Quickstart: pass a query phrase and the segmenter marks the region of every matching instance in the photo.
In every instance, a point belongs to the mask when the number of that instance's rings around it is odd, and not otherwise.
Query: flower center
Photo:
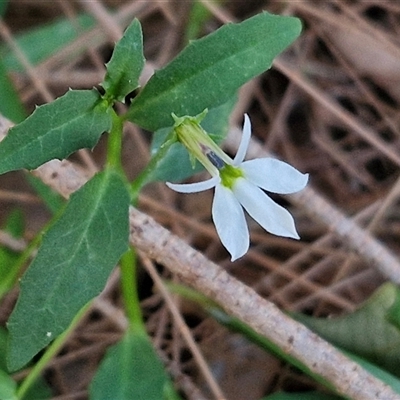
[[[244,177],[244,174],[241,168],[228,164],[225,164],[220,170],[220,176],[222,185],[230,189],[232,189],[235,181],[236,179]]]

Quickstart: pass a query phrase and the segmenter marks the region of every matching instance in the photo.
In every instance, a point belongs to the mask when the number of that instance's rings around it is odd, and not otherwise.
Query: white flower
[[[175,184],[167,182],[168,187],[178,192],[185,193],[193,193],[202,191],[216,187],[212,207],[212,217],[218,234],[222,243],[231,255],[231,260],[233,261],[243,256],[249,249],[249,233],[243,209],[268,232],[281,236],[299,239],[292,216],[288,211],[273,201],[263,190],[280,194],[288,194],[302,190],[308,182],[308,174],[303,174],[288,164],[272,158],[263,158],[244,161],[251,135],[251,124],[249,118],[245,115],[243,134],[237,153],[233,160],[220,150],[214,147],[203,149],[204,153],[215,168],[207,168],[213,176],[212,178],[201,182],[189,184]]]

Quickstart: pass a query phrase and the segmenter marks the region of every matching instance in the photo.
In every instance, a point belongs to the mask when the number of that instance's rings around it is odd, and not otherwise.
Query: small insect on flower
[[[242,138],[236,155],[233,160],[219,148],[199,125],[201,115],[197,117],[183,117],[177,120],[179,124],[175,129],[179,139],[194,156],[202,163],[212,176],[212,178],[202,182],[187,184],[175,184],[167,182],[167,186],[178,192],[185,193],[193,193],[215,188],[212,210],[212,217],[218,234],[222,243],[231,255],[232,262],[241,257],[248,251],[250,242],[248,229],[243,209],[268,232],[281,236],[299,239],[292,216],[287,210],[273,201],[264,191],[280,194],[289,194],[302,190],[308,182],[308,174],[303,174],[293,167],[286,163],[272,158],[263,158],[244,161],[251,135],[251,126],[249,118],[245,114]]]
[[[211,150],[209,149],[207,150],[206,150],[205,154],[210,161],[218,170],[222,169],[225,165],[224,161],[217,155]]]

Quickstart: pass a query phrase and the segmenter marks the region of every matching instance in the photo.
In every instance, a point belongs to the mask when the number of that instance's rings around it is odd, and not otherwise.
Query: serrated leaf
[[[172,112],[179,116],[190,115],[197,115],[206,108],[213,108],[223,103],[236,92],[241,85],[270,67],[274,58],[290,44],[299,34],[302,27],[298,18],[274,15],[264,12],[238,24],[227,24],[213,33],[201,39],[192,42],[168,65],[154,74],[142,91],[133,101],[127,114],[127,118],[146,129],[155,131],[161,128],[173,125]]]
[[[176,182],[187,178],[204,169],[197,161],[194,169],[187,150],[178,142],[172,145],[165,157],[161,160],[156,169],[148,181],[171,181]],[[216,143],[220,143],[226,136],[229,126],[229,117],[238,98],[234,95],[229,101],[209,111],[204,119],[201,123],[206,132],[210,132],[210,135]],[[172,128],[164,128],[154,132],[151,153],[155,154],[160,146],[162,145]]]
[[[168,385],[170,385],[170,380],[148,337],[143,333],[139,333],[128,330],[121,341],[109,349],[96,374],[90,386],[90,400],[106,400],[110,399],[119,400],[160,400],[164,398],[164,393]]]
[[[400,376],[400,331],[398,327],[400,319],[400,309],[399,305],[400,289],[392,284],[388,283],[381,286],[359,309],[352,313],[341,317],[329,318],[315,318],[297,314],[293,316],[328,341],[341,348],[360,356],[373,363],[380,366],[398,377]],[[393,323],[393,318],[397,318],[397,324]]]
[[[102,85],[106,92],[107,97],[118,100],[123,100],[127,94],[139,87],[139,77],[144,65],[145,60],[143,53],[143,42],[141,26],[139,21],[136,18],[127,29],[120,41],[116,43],[111,59],[107,65],[107,72],[104,81]]]
[[[118,174],[107,170],[97,175],[72,196],[63,213],[44,236],[41,246],[36,257],[21,280],[20,295],[8,324],[10,335],[8,359],[9,370],[17,370],[23,366],[46,345],[67,328],[75,315],[84,305],[102,290],[111,271],[128,246],[128,210],[130,199],[125,183]]]
[[[82,148],[92,148],[98,141],[102,133],[110,129],[112,121],[111,116],[107,111],[106,106],[101,101],[99,93],[95,90],[71,90],[53,102],[39,107],[25,120],[11,129],[6,137],[0,144],[0,174],[10,171],[24,168],[33,169],[50,160],[56,158],[61,159],[65,158],[75,151]]]

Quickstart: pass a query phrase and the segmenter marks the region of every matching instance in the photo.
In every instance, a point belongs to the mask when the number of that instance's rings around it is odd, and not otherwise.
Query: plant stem
[[[28,375],[24,380],[20,386],[17,391],[17,398],[20,400],[24,397],[29,389],[34,383],[38,378],[43,370],[47,365],[52,358],[56,355],[65,343],[69,336],[80,322],[85,315],[89,308],[92,302],[91,301],[83,307],[76,315],[72,321],[69,327],[50,344],[43,355],[37,363],[33,367]]]
[[[33,239],[19,256],[14,265],[10,268],[10,272],[8,273],[6,277],[2,278],[0,284],[0,300],[5,295],[16,282],[18,277],[22,272],[24,266],[34,251],[39,245],[42,238],[42,234],[37,234],[34,239]]]
[[[127,316],[129,321],[130,329],[137,331],[145,331],[144,323],[142,317],[138,292],[137,271],[137,256],[134,249],[130,248],[122,257],[120,261],[121,279],[121,287]]]
[[[174,130],[172,130],[164,142],[159,148],[156,153],[152,157],[150,161],[146,167],[136,178],[131,185],[131,191],[132,205],[136,206],[138,199],[140,191],[146,183],[150,181],[160,162],[164,158],[167,153],[169,149],[177,140],[176,135]]]
[[[16,281],[18,277],[22,272],[24,267],[27,262],[32,256],[33,252],[38,248],[41,242],[44,235],[48,230],[58,219],[62,213],[65,207],[61,207],[59,211],[55,213],[51,219],[42,229],[40,233],[36,235],[19,256],[15,263],[12,267],[12,274],[10,273],[7,278],[0,282],[0,300],[9,289],[11,283]]]
[[[123,128],[123,120],[112,108],[110,111],[112,114],[112,127],[108,137],[107,158],[107,164],[112,167],[119,171],[123,170],[122,166],[121,157],[122,142]]]

